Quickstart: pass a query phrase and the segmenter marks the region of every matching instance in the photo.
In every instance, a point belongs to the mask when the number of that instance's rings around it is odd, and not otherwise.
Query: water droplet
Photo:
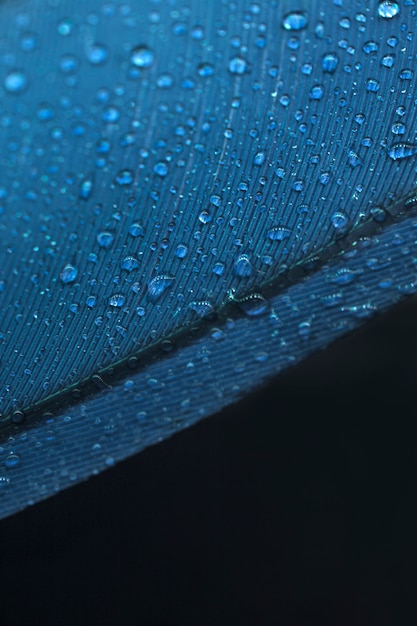
[[[140,45],[135,48],[132,51],[130,59],[132,64],[136,67],[144,69],[151,67],[154,61],[154,53],[147,47],[143,45]]]
[[[26,88],[28,84],[28,80],[26,76],[23,71],[14,71],[9,73],[6,77],[4,81],[4,86],[7,92],[11,93],[16,94],[22,93]]]
[[[18,425],[22,424],[25,420],[25,415],[23,411],[21,410],[17,409],[15,410],[14,410],[11,416],[11,420],[14,424]]]
[[[308,22],[306,14],[302,12],[295,11],[290,13],[285,16],[283,20],[282,25],[285,30],[294,31],[298,31],[303,29],[307,27]]]
[[[350,150],[348,156],[348,162],[350,166],[354,168],[358,166],[362,165],[362,161],[357,153],[352,150]]]
[[[115,294],[110,297],[108,302],[110,306],[115,307],[121,307],[124,305],[125,301],[125,296],[121,294]]]
[[[380,17],[390,19],[399,14],[400,9],[398,3],[390,0],[385,0],[379,4],[378,9],[378,14]]]
[[[269,303],[260,293],[254,293],[241,299],[235,299],[235,300],[239,307],[247,316],[254,317],[259,316],[263,314],[267,311],[269,307]]]
[[[151,302],[156,302],[165,291],[172,285],[175,280],[175,278],[171,276],[163,275],[158,275],[151,279],[148,284],[147,288],[149,297]]]
[[[161,177],[165,177],[168,173],[168,166],[166,162],[162,161],[157,163],[156,163],[154,167],[154,171],[157,175]]]
[[[370,317],[375,314],[376,308],[367,302],[366,304],[355,306],[344,306],[339,309],[343,312],[347,312],[357,318],[361,319],[365,319]]]
[[[241,75],[245,74],[248,70],[249,69],[248,62],[244,59],[240,57],[233,57],[229,62],[228,68],[231,74],[236,75]]]
[[[99,65],[104,64],[108,57],[108,49],[102,44],[96,43],[87,48],[86,55],[91,64],[95,65]]]
[[[380,86],[380,82],[373,78],[371,78],[366,81],[366,87],[367,91],[375,93],[379,90]]]
[[[406,158],[417,154],[417,145],[402,143],[398,143],[392,145],[388,150],[388,155],[391,159],[396,160]]]
[[[92,193],[93,189],[93,180],[91,179],[85,179],[81,182],[79,190],[79,198],[83,200],[88,200],[90,197]]]
[[[344,213],[340,212],[336,212],[332,215],[331,220],[332,224],[334,228],[338,231],[344,231],[348,225],[349,220],[348,219],[348,218]]]
[[[139,225],[141,224],[134,222],[129,228],[129,234],[133,237],[137,237],[142,236],[144,235],[144,231],[142,225]]]
[[[234,272],[237,277],[242,278],[246,278],[252,275],[253,268],[249,256],[246,254],[241,254],[236,260],[234,264]]]
[[[210,222],[212,218],[210,214],[206,211],[202,211],[199,215],[199,221],[204,224],[206,224]]]
[[[179,244],[176,249],[176,251],[175,253],[177,257],[181,259],[182,259],[183,257],[184,259],[188,252],[188,247],[184,244]]]
[[[100,247],[103,248],[108,249],[112,244],[114,240],[114,234],[108,231],[101,231],[97,236],[97,241]]]
[[[139,261],[133,256],[127,256],[122,260],[121,264],[121,268],[129,272],[133,271],[139,267]]]
[[[396,135],[401,135],[405,134],[406,129],[404,124],[402,123],[397,122],[393,124],[391,128],[391,132]]]
[[[0,475],[0,492],[4,490],[10,483],[10,478],[2,475]]]
[[[215,319],[216,315],[215,311],[213,307],[210,302],[204,301],[199,302],[194,302],[190,303],[189,308],[193,310],[201,319],[208,319],[212,320]]]
[[[354,281],[356,277],[356,272],[348,268],[342,268],[330,276],[329,277],[330,282],[337,284],[344,285],[348,284]]]
[[[164,73],[159,75],[156,81],[157,86],[160,88],[167,89],[171,87],[174,83],[174,79],[172,75],[167,73]]]
[[[276,241],[282,241],[287,238],[291,236],[291,231],[288,229],[284,227],[274,227],[267,232],[267,236],[269,240]]]
[[[65,54],[61,56],[59,63],[59,67],[62,73],[67,74],[71,74],[75,73],[78,69],[79,65],[79,61],[77,57],[71,54]]]
[[[311,88],[310,93],[310,98],[313,100],[319,100],[323,97],[324,91],[323,86],[319,85],[316,85]]]
[[[369,41],[365,43],[362,48],[366,55],[367,54],[371,54],[377,52],[379,47],[378,43],[374,41]]]
[[[331,73],[331,74],[335,72],[337,68],[339,61],[338,56],[334,53],[326,53],[322,58],[322,68],[324,72]]]
[[[264,163],[265,159],[265,153],[261,152],[258,152],[254,157],[253,161],[254,165],[259,166],[260,166]]]
[[[21,460],[19,456],[16,453],[12,452],[5,458],[4,464],[5,462],[5,466],[9,469],[12,469],[16,467],[20,464]]]
[[[96,306],[97,301],[97,297],[92,295],[90,296],[88,296],[86,300],[86,305],[90,308],[92,308]]]
[[[413,76],[413,71],[410,69],[402,69],[399,74],[399,78],[402,80],[412,80]]]
[[[78,273],[78,269],[73,266],[74,265],[68,264],[62,269],[60,276],[60,278],[63,284],[67,284],[75,281],[77,277]]]
[[[71,19],[69,18],[63,18],[58,24],[58,33],[62,36],[66,36],[70,35],[73,29],[74,25]]]
[[[217,276],[221,276],[223,274],[225,267],[223,263],[219,262],[217,262],[213,267],[213,273],[217,275]]]
[[[389,55],[384,55],[381,60],[381,65],[389,68],[393,66],[395,59],[394,55],[388,54]]]
[[[214,68],[211,64],[206,62],[203,62],[198,65],[197,69],[197,73],[202,77],[206,77],[211,76],[214,74]]]
[[[118,172],[115,178],[115,183],[120,186],[125,186],[130,185],[133,181],[133,172],[129,169],[123,169]]]
[[[311,331],[311,323],[308,321],[304,321],[299,324],[298,328],[298,332],[299,336],[303,339],[307,339],[310,337]]]

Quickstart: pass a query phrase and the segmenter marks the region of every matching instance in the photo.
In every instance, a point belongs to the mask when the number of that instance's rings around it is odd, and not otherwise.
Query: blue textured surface
[[[66,1],[5,3],[0,6],[1,82],[0,135],[4,151],[0,179],[2,264],[1,371],[0,390],[2,418],[0,514],[4,516],[93,474],[210,414],[391,304],[416,291],[414,202],[411,196],[416,175],[414,154],[416,45],[412,33],[417,18],[414,3],[318,2],[290,2],[141,2],[139,7],[92,1],[83,4]]]

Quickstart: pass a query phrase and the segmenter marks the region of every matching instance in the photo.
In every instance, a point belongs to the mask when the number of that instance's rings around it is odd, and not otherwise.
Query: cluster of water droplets
[[[5,58],[2,85],[4,100],[0,129],[9,156],[0,181],[0,214],[12,215],[8,259],[13,259],[13,237],[23,238],[34,256],[11,262],[9,276],[15,271],[37,295],[59,301],[59,315],[47,317],[40,306],[30,314],[47,328],[67,329],[77,315],[85,342],[94,341],[109,360],[146,344],[196,317],[206,318],[227,303],[231,288],[242,298],[340,237],[365,219],[384,220],[378,184],[365,202],[369,168],[382,180],[403,167],[411,168],[415,154],[413,38],[403,26],[414,11],[410,2],[375,2],[373,8],[360,1],[353,9],[337,1],[319,11],[297,7],[286,13],[275,3],[221,4],[221,19],[207,25],[201,13],[157,3],[147,12],[132,6],[107,3],[96,14],[57,18],[53,50],[44,86],[40,76],[46,57],[40,40],[25,17],[16,18],[15,43]],[[9,306],[11,318],[23,320],[27,312]],[[24,182],[16,181],[15,170],[28,167]],[[374,109],[383,122],[376,128],[371,120]],[[4,278],[4,294],[8,293],[9,277]],[[349,280],[343,273],[334,280]],[[123,34],[111,37],[113,28]]]

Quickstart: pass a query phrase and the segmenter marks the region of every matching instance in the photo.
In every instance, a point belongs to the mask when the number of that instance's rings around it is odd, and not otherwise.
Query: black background
[[[57,624],[241,626],[284,625],[413,625],[417,623],[417,432],[415,411],[417,380],[417,301],[414,297],[272,381],[270,385],[211,418],[87,481],[0,523],[0,624]]]

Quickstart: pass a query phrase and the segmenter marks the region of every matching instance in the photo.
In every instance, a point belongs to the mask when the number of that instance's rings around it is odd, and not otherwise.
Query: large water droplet
[[[392,1],[388,0],[385,0],[379,4],[378,9],[378,15],[383,18],[391,19],[399,13],[400,8],[397,2]]]
[[[417,145],[402,143],[398,143],[392,145],[388,150],[388,156],[394,160],[403,159],[417,154]]]

